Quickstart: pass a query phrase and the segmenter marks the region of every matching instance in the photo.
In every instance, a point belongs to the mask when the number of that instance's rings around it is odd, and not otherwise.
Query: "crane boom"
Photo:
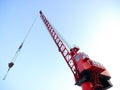
[[[62,41],[61,39],[55,31],[55,30],[47,19],[42,12],[41,10],[40,13],[41,16],[40,16],[44,23],[46,27],[54,41],[57,46],[59,51],[60,51],[66,62],[70,68],[72,72],[73,73],[75,78],[77,77],[77,71],[75,65],[75,64],[72,59],[71,55],[69,51],[65,45]]]
[[[67,48],[63,42],[60,37],[56,32],[55,30],[47,19],[42,12],[41,10],[40,12],[40,16],[45,25],[47,29],[54,41],[57,46],[59,51],[60,51],[66,62],[70,68],[74,76],[75,80],[75,85],[81,86],[82,88],[82,90],[106,90],[111,87],[112,87],[112,85],[110,81],[110,77],[111,78],[105,67],[101,64],[97,62],[90,59],[87,54],[86,54],[82,52],[78,52],[79,48],[78,47],[74,47],[69,50]]]

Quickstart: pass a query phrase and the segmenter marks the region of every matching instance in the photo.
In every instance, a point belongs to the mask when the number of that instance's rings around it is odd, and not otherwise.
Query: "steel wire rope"
[[[20,51],[23,46],[23,45],[31,31],[33,26],[34,26],[35,23],[37,19],[38,15],[39,14],[37,14],[33,22],[28,30],[28,31],[24,38],[22,42],[15,53],[13,57],[14,58],[12,58],[10,63],[8,63],[8,69],[6,73],[3,78],[3,80],[5,80],[7,76],[8,73],[13,66],[15,62],[17,59],[18,55]]]

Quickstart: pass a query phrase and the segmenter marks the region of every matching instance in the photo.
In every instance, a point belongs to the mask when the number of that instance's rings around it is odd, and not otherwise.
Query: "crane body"
[[[70,68],[74,76],[75,81],[75,85],[81,86],[82,88],[82,90],[106,90],[113,86],[112,85],[110,81],[111,76],[110,76],[105,67],[101,64],[97,62],[90,59],[88,55],[82,52],[79,52],[79,48],[78,47],[74,47],[69,50],[67,48],[59,36],[56,32],[55,30],[47,19],[42,12],[41,10],[40,12],[40,16],[45,25],[47,29],[54,41],[58,48],[58,49],[61,53],[67,64]]]

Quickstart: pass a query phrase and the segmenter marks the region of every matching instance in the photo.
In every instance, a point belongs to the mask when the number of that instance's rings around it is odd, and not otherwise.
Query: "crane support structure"
[[[101,64],[97,62],[90,59],[88,55],[82,52],[78,52],[79,50],[79,48],[78,47],[74,47],[69,50],[67,48],[63,42],[60,37],[56,32],[55,30],[47,19],[42,12],[41,10],[40,12],[40,16],[45,25],[47,29],[54,41],[57,46],[59,51],[60,51],[66,62],[70,68],[74,76],[75,80],[75,85],[81,86],[82,88],[82,90],[106,90],[113,86],[112,85],[110,81],[111,76],[110,76],[105,67]]]

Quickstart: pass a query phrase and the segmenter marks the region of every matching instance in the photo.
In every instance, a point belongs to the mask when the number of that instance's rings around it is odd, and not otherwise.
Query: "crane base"
[[[80,81],[79,79],[75,84],[75,85],[82,86],[82,84],[87,82],[91,82],[91,83],[93,86],[95,90],[101,90],[105,90],[113,86],[110,81],[109,79],[112,77],[101,74],[95,74],[98,75],[97,77],[99,84],[98,82],[98,86],[97,84],[93,84],[95,83],[94,77],[93,74],[94,76],[93,72],[92,72],[88,70],[85,70],[83,71],[79,74],[81,78],[80,77]],[[96,80],[96,82],[97,82],[97,81]],[[103,89],[101,89],[101,88],[102,88]]]

